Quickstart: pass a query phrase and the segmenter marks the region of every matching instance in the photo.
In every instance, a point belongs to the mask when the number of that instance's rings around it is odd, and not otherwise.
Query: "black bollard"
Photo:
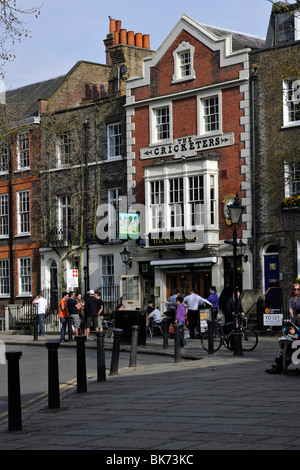
[[[178,324],[174,324],[174,339],[175,337],[174,344],[174,350],[175,348],[174,355],[174,359],[176,363],[179,362],[181,362],[181,354],[180,335],[180,325]]]
[[[104,331],[97,331],[95,332],[97,339],[97,381],[101,382],[106,380],[105,356],[104,339],[105,335]]]
[[[77,393],[83,393],[87,391],[87,386],[86,367],[86,363],[85,346],[86,336],[75,336],[75,339],[77,343]]]
[[[210,354],[214,353],[214,341],[213,334],[214,336],[213,320],[207,320],[208,330],[207,329],[208,339],[208,353]]]
[[[168,339],[169,335],[168,330],[168,318],[163,318],[163,349],[168,349]]]
[[[138,332],[140,328],[138,325],[133,325],[132,327],[131,325],[132,332],[131,349],[130,354],[130,358],[129,367],[134,367],[136,366],[137,356],[137,352],[138,336]]]
[[[71,343],[72,339],[72,320],[70,316],[67,317],[68,327],[68,341],[70,341]]]
[[[48,409],[60,409],[59,379],[58,362],[58,349],[60,344],[59,341],[53,341],[49,342],[46,342],[46,346],[48,350]]]
[[[110,375],[117,375],[118,373],[119,355],[121,336],[124,330],[120,329],[115,329],[113,330],[114,336],[113,348],[111,362]]]
[[[11,351],[6,353],[6,357],[8,364],[8,431],[13,432],[22,431],[21,403],[20,386],[19,360],[22,355],[22,351]]]
[[[36,341],[38,340],[38,317],[36,314],[34,318],[33,331],[33,340]]]

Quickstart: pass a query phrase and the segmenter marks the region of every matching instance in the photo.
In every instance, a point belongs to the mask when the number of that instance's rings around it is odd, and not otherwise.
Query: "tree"
[[[24,17],[34,15],[36,19],[40,14],[41,7],[33,7],[28,9],[24,9],[18,5],[18,0],[0,0],[0,75],[4,76],[4,67],[7,62],[12,60],[16,57],[13,49],[16,42],[20,42],[25,37],[30,37],[30,32],[25,25],[24,21]]]

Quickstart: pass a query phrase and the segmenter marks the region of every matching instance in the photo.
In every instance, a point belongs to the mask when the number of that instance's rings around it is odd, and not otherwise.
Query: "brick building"
[[[33,290],[38,290],[40,283],[40,266],[39,259],[40,237],[40,226],[39,221],[40,214],[38,201],[40,188],[39,180],[40,131],[39,126],[40,120],[37,113],[33,111],[28,95],[22,97],[19,89],[7,93],[6,104],[1,105],[0,132],[1,136],[0,149],[0,283],[0,297],[2,305],[10,303],[20,303],[30,296]]]
[[[6,113],[2,120],[2,136],[7,135],[7,139],[1,141],[0,169],[1,229],[0,238],[0,298],[10,302],[35,295],[42,289],[47,296],[49,306],[55,311],[62,289],[73,288],[73,280],[68,278],[69,271],[78,270],[79,281],[78,289],[85,293],[88,289],[119,284],[119,277],[123,270],[120,254],[124,241],[119,238],[117,215],[122,199],[126,199],[127,186],[126,171],[126,138],[125,85],[127,77],[141,74],[143,58],[150,54],[149,36],[124,30],[120,20],[111,19],[108,33],[104,41],[106,53],[106,64],[102,64],[80,61],[65,75],[10,91],[7,95]]]
[[[178,289],[185,295],[192,287],[203,296],[208,296],[210,284],[215,284],[220,294],[226,286],[232,286],[233,259],[231,246],[223,242],[227,239],[232,239],[232,230],[229,225],[227,206],[238,192],[245,209],[242,226],[239,236],[247,244],[245,262],[240,265],[239,286],[244,289],[252,289],[252,205],[250,160],[251,156],[249,74],[249,52],[263,47],[264,41],[256,37],[203,25],[184,15],[152,56],[144,59],[143,76],[128,78],[126,99],[128,134],[127,146],[129,207],[132,213],[140,213],[141,229],[139,244],[134,240],[129,241],[129,247],[139,264],[143,280],[143,290],[146,299],[154,294],[159,302]]]
[[[255,264],[254,278],[255,286],[273,302],[275,307],[283,305],[286,313],[287,298],[292,284],[300,274],[300,217],[298,199],[300,192],[300,155],[299,151],[300,129],[299,97],[300,59],[300,45],[299,6],[280,2],[272,7],[265,46],[261,51],[251,54],[251,86],[253,102],[252,112],[253,142],[253,202],[255,223],[253,237]],[[283,296],[281,301],[281,291]]]

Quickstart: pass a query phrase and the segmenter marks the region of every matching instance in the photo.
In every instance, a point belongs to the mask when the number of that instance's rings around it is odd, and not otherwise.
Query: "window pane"
[[[190,53],[188,50],[187,52],[181,53],[179,57],[180,65],[180,74],[182,78],[183,78],[190,75],[191,73],[191,62]]]
[[[169,139],[170,135],[170,124],[169,107],[165,107],[165,108],[156,109],[155,111],[156,119],[156,132],[157,140],[162,140]]]
[[[30,143],[29,134],[27,133],[22,133],[18,135],[18,164],[20,169],[29,168],[30,166]]]
[[[9,295],[10,290],[9,287],[9,260],[0,260],[0,295]]]
[[[29,258],[20,258],[19,261],[19,275],[20,285],[19,283],[20,290],[20,294],[26,294],[31,293],[31,259]]]
[[[2,194],[4,195],[0,195],[0,236],[6,236],[9,234],[8,223],[8,195],[6,194]]]
[[[210,132],[214,131],[219,130],[219,109],[218,96],[207,99],[203,99],[203,106],[204,126],[205,132]]]
[[[121,124],[119,123],[113,123],[115,124],[110,124],[108,127],[108,157],[110,158],[114,157],[121,156]]]
[[[30,231],[30,192],[28,191],[18,192],[18,233],[29,233]]]

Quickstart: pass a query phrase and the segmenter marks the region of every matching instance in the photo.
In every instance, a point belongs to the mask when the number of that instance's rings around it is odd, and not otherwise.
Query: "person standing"
[[[199,306],[203,303],[208,303],[209,305],[213,305],[209,301],[203,298],[197,294],[191,289],[190,291],[190,295],[186,296],[184,299],[183,304],[187,307],[188,311],[187,313],[188,323],[188,327],[190,331],[190,338],[195,338],[195,329],[197,326],[199,310]]]
[[[212,310],[213,320],[214,322],[217,321],[217,317],[219,304],[219,298],[216,292],[216,288],[215,286],[211,286],[210,289],[210,294],[207,299],[212,305]]]
[[[59,304],[59,317],[61,325],[61,327],[60,342],[66,341],[65,340],[66,326],[67,322],[68,312],[67,305],[67,301],[69,294],[66,292],[64,292]]]
[[[37,305],[38,309],[38,323],[40,327],[40,332],[42,336],[46,336],[45,328],[44,327],[44,323],[46,311],[48,307],[47,304],[47,300],[43,297],[43,293],[41,292],[33,301],[32,303]]]
[[[296,326],[300,326],[300,286],[298,283],[294,283],[291,289],[288,299],[288,309],[290,316],[291,321],[295,323]]]
[[[96,298],[94,290],[91,290],[88,292],[89,296],[84,307],[86,318],[86,336],[88,340],[90,332],[91,325],[92,321],[96,332],[99,330],[98,321],[98,316],[102,313],[103,309],[103,304],[101,300]]]
[[[67,307],[69,316],[74,327],[74,331],[76,336],[79,334],[80,322],[79,312],[81,308],[81,304],[77,302],[77,300],[75,297],[75,292],[69,292],[69,297],[67,301]]]

